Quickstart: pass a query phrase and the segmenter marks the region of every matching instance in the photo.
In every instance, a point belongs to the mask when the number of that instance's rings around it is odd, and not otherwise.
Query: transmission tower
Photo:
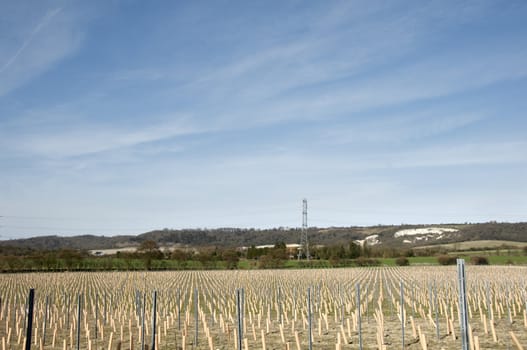
[[[307,213],[307,199],[303,199],[302,223],[301,235],[300,240],[300,247],[298,253],[298,259],[300,259],[305,256],[305,257],[308,261],[310,258],[309,247],[308,236]]]

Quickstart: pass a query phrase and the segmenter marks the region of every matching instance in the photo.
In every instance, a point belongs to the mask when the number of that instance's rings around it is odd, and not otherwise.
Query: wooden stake
[[[513,341],[518,349],[519,350],[524,350],[524,347],[522,346],[513,332],[514,331],[511,331],[509,332]]]
[[[113,334],[113,332],[110,332],[110,335],[108,345],[108,350],[111,350],[112,346]]]
[[[299,339],[298,333],[299,332],[295,331],[295,340],[297,348],[297,350],[301,350],[301,347]]]
[[[413,338],[416,338],[417,337],[417,333],[414,320],[413,316],[410,316],[411,325],[412,329],[412,334]]]
[[[494,342],[498,342],[498,338],[497,338],[493,320],[490,320],[491,329],[493,340]]]
[[[474,336],[474,346],[475,350],[480,350],[479,338],[478,336]]]
[[[421,345],[423,350],[427,350],[427,344],[425,334],[421,333],[420,340]]]
[[[266,347],[265,334],[264,330],[261,330],[261,336],[262,346],[262,350],[266,350]]]

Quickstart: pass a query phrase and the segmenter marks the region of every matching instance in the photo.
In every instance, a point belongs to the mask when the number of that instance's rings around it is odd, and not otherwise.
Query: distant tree
[[[287,260],[288,258],[288,254],[286,244],[283,242],[277,242],[274,247],[269,253],[275,260]]]
[[[349,246],[349,258],[354,259],[358,258],[361,254],[361,246],[353,241],[350,241]]]
[[[176,260],[180,262],[188,260],[191,260],[191,255],[187,252],[183,250],[177,249],[176,249],[171,252],[170,257],[171,259]]]
[[[152,260],[159,259],[163,258],[163,254],[160,250],[156,242],[152,240],[144,240],[140,245],[137,251],[142,256],[144,264],[145,269],[148,270],[152,269]]]
[[[224,260],[226,264],[227,269],[237,269],[239,260],[239,255],[237,254],[239,253],[234,250],[230,249],[231,250],[226,250],[222,252],[222,260]]]
[[[13,271],[17,270],[21,267],[21,263],[22,261],[19,257],[11,255],[5,255],[7,256],[3,256],[0,262],[3,262],[3,266],[2,268],[8,271]]]
[[[472,256],[470,259],[470,263],[474,265],[489,265],[489,261],[487,257],[481,256]]]
[[[329,258],[328,261],[331,267],[337,267],[341,265],[341,260],[339,256],[338,255],[334,255]]]
[[[371,257],[372,252],[371,249],[365,241],[362,246],[362,255],[360,256],[369,257],[367,258]]]
[[[445,255],[441,255],[439,256],[438,256],[437,260],[440,265],[455,265],[457,260],[457,257],[455,256]]]
[[[214,267],[216,258],[215,256],[216,254],[215,252],[210,250],[203,249],[201,250],[200,250],[196,256],[197,259],[205,269],[209,269],[213,267]]]
[[[396,258],[395,263],[399,266],[409,266],[410,264],[408,258],[404,256],[399,256],[401,257]]]
[[[71,270],[74,268],[78,268],[79,265],[82,260],[83,257],[81,252],[76,250],[70,249],[62,249],[57,253],[57,257],[63,261],[66,268],[66,269]]]
[[[139,253],[152,255],[153,256],[158,256],[161,252],[158,245],[155,241],[151,240],[146,240],[142,242],[141,243],[137,250]]]
[[[268,255],[263,255],[258,258],[258,268],[263,269],[273,268],[274,266],[272,265],[274,265],[272,257]]]
[[[413,249],[409,249],[405,251],[403,255],[406,257],[414,257],[415,255],[414,251]]]
[[[260,254],[259,253],[259,249],[256,248],[255,245],[252,245],[248,248],[247,253],[247,259],[256,259],[258,258]]]
[[[51,270],[56,268],[57,266],[57,258],[55,253],[53,252],[48,252],[45,254],[44,261],[44,266],[47,270]]]
[[[526,245],[523,249],[524,253],[524,255],[527,255],[527,247]]]
[[[380,261],[375,259],[363,257],[360,257],[354,260],[354,261],[356,265],[361,267],[370,266],[378,266],[380,265]]]
[[[281,241],[280,242],[276,242],[274,246],[274,249],[286,249],[286,245],[285,242]]]

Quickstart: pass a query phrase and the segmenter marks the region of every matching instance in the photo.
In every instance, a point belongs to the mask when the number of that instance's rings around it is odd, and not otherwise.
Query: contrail
[[[4,65],[0,70],[0,73],[3,73],[7,68],[13,64],[13,63],[29,44],[37,33],[57,14],[63,9],[58,8],[51,11],[49,11],[33,30],[29,36],[23,43],[15,53]]]

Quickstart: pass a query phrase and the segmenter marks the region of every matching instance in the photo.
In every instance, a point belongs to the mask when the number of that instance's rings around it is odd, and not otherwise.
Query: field
[[[358,349],[360,339],[364,349],[401,349],[403,345],[407,349],[461,349],[456,266],[412,266],[400,267],[282,270],[134,272],[101,272],[0,274],[0,336],[3,349],[23,349],[25,340],[26,304],[29,288],[35,288],[35,305],[32,347],[39,349],[76,349],[79,330],[81,349],[141,349],[141,342],[152,349],[153,293],[156,290],[155,349],[237,349],[239,314],[241,321],[243,349],[308,349],[310,309],[313,349]],[[476,349],[514,349],[527,348],[527,268],[518,266],[467,266],[467,289],[470,330],[469,336]],[[80,308],[80,328],[78,321]]]

